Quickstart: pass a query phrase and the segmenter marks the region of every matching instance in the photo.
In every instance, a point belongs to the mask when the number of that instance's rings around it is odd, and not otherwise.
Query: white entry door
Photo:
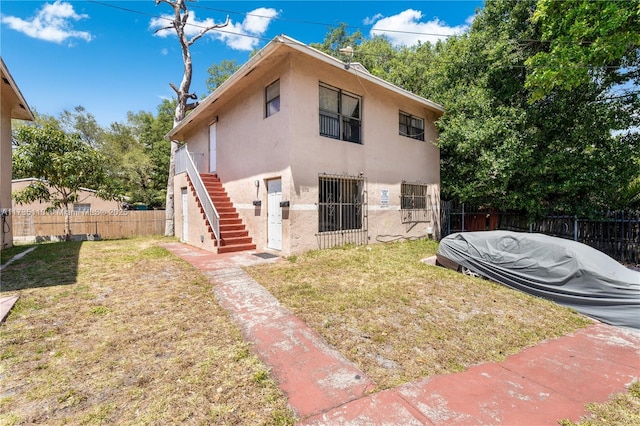
[[[188,240],[188,193],[187,188],[182,188],[181,192],[182,198],[181,200],[182,204],[182,241],[187,242]]]
[[[216,160],[216,151],[217,147],[216,136],[216,131],[217,123],[213,123],[210,127],[209,137],[210,141],[210,160],[209,173],[215,173],[217,168]]]
[[[280,203],[282,200],[282,186],[281,179],[273,179],[267,181],[268,199],[268,222],[267,247],[271,249],[282,250],[282,207],[280,207]]]

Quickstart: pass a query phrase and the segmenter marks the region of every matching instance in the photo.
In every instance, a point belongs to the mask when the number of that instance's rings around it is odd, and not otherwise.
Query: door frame
[[[217,165],[217,121],[216,121],[209,125],[209,173],[216,173]]]
[[[282,200],[282,177],[275,178],[266,180],[267,194],[267,248],[282,251],[282,207],[279,205]],[[276,219],[277,223],[272,223],[272,212],[276,211],[280,221]],[[278,195],[272,195],[271,189],[274,189],[279,186],[279,190],[272,193]],[[271,236],[276,234],[278,232],[277,239],[272,239]],[[275,188],[273,185],[277,182],[278,184]],[[276,244],[272,243],[276,240]]]
[[[184,187],[181,190],[181,201],[182,223],[182,236],[181,240],[184,242],[188,242],[188,188]]]

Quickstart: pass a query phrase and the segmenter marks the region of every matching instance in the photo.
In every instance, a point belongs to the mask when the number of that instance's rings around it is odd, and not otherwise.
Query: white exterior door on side
[[[210,145],[210,160],[209,173],[216,173],[217,164],[216,153],[217,145],[216,136],[217,122],[210,125],[209,135]]]
[[[188,192],[187,188],[181,188],[182,201],[182,241],[187,242],[188,240]]]
[[[280,207],[280,203],[282,200],[282,186],[281,179],[273,179],[267,181],[268,201],[267,205],[268,213],[267,246],[269,249],[282,250],[282,207]]]

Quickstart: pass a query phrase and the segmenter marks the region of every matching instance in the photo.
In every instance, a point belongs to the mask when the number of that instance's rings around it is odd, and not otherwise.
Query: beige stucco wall
[[[422,104],[305,55],[289,54],[271,66],[255,69],[239,95],[210,105],[208,123],[217,120],[217,173],[246,225],[259,251],[267,249],[267,180],[282,178],[282,200],[290,202],[291,206],[283,210],[282,233],[282,256],[318,248],[318,173],[356,176],[361,174],[367,179],[369,242],[383,241],[389,236],[396,238],[424,237],[436,234],[436,210],[432,222],[402,224],[400,208],[400,187],[402,181],[427,184],[434,206],[439,205],[439,151],[435,144],[437,132],[433,123],[437,116]],[[319,86],[321,82],[362,96],[362,145],[319,136]],[[400,110],[425,119],[425,142],[399,135],[398,115]],[[184,135],[191,152],[204,152],[208,162],[209,125],[200,125]],[[264,118],[265,86],[280,78],[280,111],[268,118]],[[389,191],[389,206],[381,206],[380,194],[383,189]],[[261,207],[252,206],[254,199],[263,202]],[[176,212],[181,208],[176,201]],[[176,216],[176,230],[179,223]]]
[[[0,249],[13,246],[13,226],[11,213],[11,206],[12,146],[12,119],[34,121],[34,116],[5,64],[0,56],[0,74],[2,78],[0,82],[0,209],[4,213],[0,225]]]
[[[11,158],[12,154],[11,145],[11,124],[10,105],[7,104],[9,98],[1,95],[0,110],[0,209],[5,210],[10,210],[12,205],[11,198],[11,175],[12,171]],[[9,247],[13,245],[12,219],[10,215],[2,218],[6,222],[6,226],[0,222],[3,229],[0,233],[0,248]]]
[[[78,194],[78,199],[75,203],[82,204],[90,204],[91,211],[98,212],[107,213],[120,210],[120,206],[117,201],[101,199],[95,196],[95,192],[90,190],[81,190]],[[26,204],[19,204],[13,201],[11,203],[14,214],[20,214],[20,212],[44,212],[47,208],[51,207],[51,203],[37,201]],[[20,179],[12,181],[11,190],[12,193],[24,189],[37,179]],[[70,205],[68,209],[72,210],[74,206]]]

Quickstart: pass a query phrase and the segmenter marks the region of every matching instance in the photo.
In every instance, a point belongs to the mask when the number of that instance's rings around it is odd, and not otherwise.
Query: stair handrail
[[[183,153],[185,159],[186,171],[188,176],[194,187],[197,196],[204,210],[207,221],[211,227],[217,242],[219,246],[221,242],[220,235],[220,217],[203,182],[191,155],[186,148]]]

